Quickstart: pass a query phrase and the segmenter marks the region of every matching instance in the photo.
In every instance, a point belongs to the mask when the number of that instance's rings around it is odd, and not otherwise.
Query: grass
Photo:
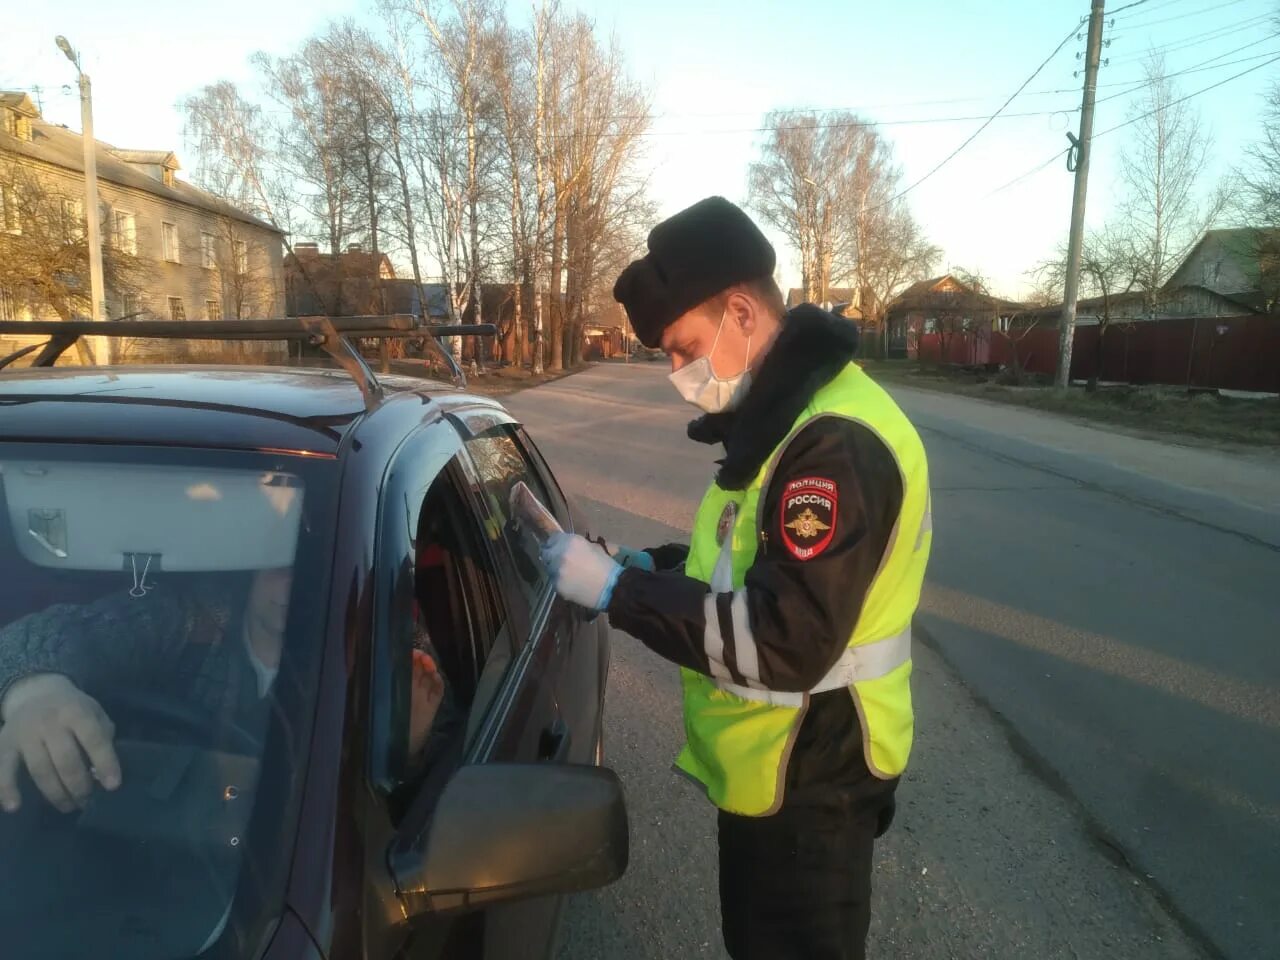
[[[1213,392],[1189,392],[1183,388],[1162,386],[1105,387],[1091,393],[1077,386],[1063,393],[1046,384],[1015,386],[998,383],[994,375],[964,368],[922,367],[914,361],[865,361],[866,372],[885,384],[899,384],[1016,405],[1088,421],[1168,436],[1255,446],[1280,446],[1280,399],[1240,399],[1220,396]]]

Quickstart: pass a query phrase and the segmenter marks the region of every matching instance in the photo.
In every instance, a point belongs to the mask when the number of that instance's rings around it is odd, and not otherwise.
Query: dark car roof
[[[336,455],[345,436],[367,416],[364,398],[356,382],[344,370],[232,366],[153,366],[105,368],[64,367],[11,371],[0,374],[0,439],[116,442],[274,450]],[[459,397],[457,389],[435,381],[379,376],[388,399],[404,393],[424,398]]]

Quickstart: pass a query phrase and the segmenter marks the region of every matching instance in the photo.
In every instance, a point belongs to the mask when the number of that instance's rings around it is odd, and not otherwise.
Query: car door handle
[[[558,719],[543,730],[539,744],[539,759],[547,762],[561,763],[567,760],[571,743],[571,732],[563,720]]]

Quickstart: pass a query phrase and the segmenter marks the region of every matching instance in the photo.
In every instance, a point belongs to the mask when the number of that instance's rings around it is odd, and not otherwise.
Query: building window
[[[61,201],[61,210],[64,236],[68,242],[77,242],[83,239],[85,235],[85,228],[83,210],[83,201],[76,199],[63,197]]]
[[[233,241],[234,259],[236,272],[239,276],[248,273],[248,254],[246,241],[237,239]]]
[[[32,140],[32,127],[30,118],[19,114],[16,110],[0,110],[0,114],[3,118],[3,131],[19,140],[28,141]]]
[[[182,298],[178,297],[168,297],[169,316],[172,321],[186,321],[185,309]]]
[[[0,321],[11,321],[19,319],[18,314],[16,299],[9,290],[0,287]]]
[[[218,320],[222,319],[221,308],[220,302],[216,299],[206,300],[206,317],[210,320]]]
[[[131,294],[121,294],[120,303],[120,318],[134,318],[133,315],[139,312],[139,303],[137,297]]]
[[[168,168],[164,168],[162,174],[162,181],[165,186],[170,187],[174,187],[174,171]]]
[[[134,214],[117,210],[114,215],[115,246],[120,252],[133,256],[137,256],[137,239],[136,220]]]
[[[16,189],[13,185],[0,184],[0,226],[7,232],[13,234],[21,234],[22,230],[21,219],[19,213]]]
[[[175,263],[180,263],[179,235],[176,225],[165,221],[162,225],[162,247],[164,260]]]
[[[202,260],[204,269],[215,269],[217,265],[217,243],[216,238],[213,234],[201,233]]]
[[[923,334],[933,334],[937,332],[937,320],[934,318],[928,318],[924,320],[923,327]]]

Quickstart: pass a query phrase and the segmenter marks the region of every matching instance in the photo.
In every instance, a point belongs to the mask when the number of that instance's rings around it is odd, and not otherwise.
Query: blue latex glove
[[[624,546],[612,544],[602,538],[596,541],[623,569],[635,568],[654,573],[656,567],[654,559],[649,553]]]
[[[540,557],[551,576],[557,593],[565,599],[588,609],[598,611],[607,609],[614,588],[623,568],[596,544],[574,534],[558,533],[550,536],[541,547]]]

